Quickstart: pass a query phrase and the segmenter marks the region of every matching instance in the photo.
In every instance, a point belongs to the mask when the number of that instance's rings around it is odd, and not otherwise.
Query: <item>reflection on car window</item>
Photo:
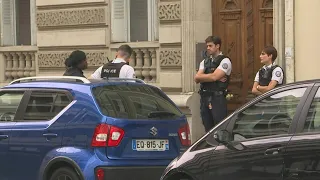
[[[304,132],[320,132],[320,90],[319,88],[314,98],[310,107],[307,115],[305,124],[304,128]]]
[[[57,92],[45,92],[35,91],[31,94],[24,116],[24,120],[29,121],[41,121],[50,120],[62,111],[71,101],[66,94]]]
[[[293,119],[297,106],[306,90],[306,88],[299,88],[297,89],[287,90],[273,95],[266,98],[251,106],[239,114],[238,118],[236,121],[233,129],[234,139],[240,141],[246,139],[275,135],[286,134],[288,133],[289,127]]]
[[[0,123],[3,122],[13,121],[16,114],[16,112],[24,94],[24,92],[8,92],[6,93],[0,93]]]
[[[92,91],[96,99],[97,103],[100,108],[102,113],[107,116],[128,119],[146,119],[163,118],[172,119],[183,116],[182,114],[176,106],[172,103],[171,103],[167,97],[163,95],[159,89],[154,87],[149,86],[133,85],[125,85],[113,85],[94,87]]]

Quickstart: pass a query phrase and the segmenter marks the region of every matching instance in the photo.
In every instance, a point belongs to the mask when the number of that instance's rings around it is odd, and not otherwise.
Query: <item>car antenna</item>
[[[108,82],[109,78],[108,73],[106,77],[106,78]],[[107,58],[108,63],[110,63],[110,61],[108,57]],[[105,79],[105,78],[104,77],[104,79]]]

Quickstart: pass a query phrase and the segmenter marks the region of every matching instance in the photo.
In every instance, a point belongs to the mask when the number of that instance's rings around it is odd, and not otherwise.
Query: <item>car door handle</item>
[[[42,135],[48,138],[53,138],[58,136],[58,134],[52,133],[46,133]]]
[[[288,177],[297,178],[299,177],[299,173],[295,172],[296,173],[290,173],[290,176]]]
[[[268,149],[265,151],[265,155],[277,155],[281,153],[282,153],[283,147],[279,147],[277,148],[272,148]]]
[[[0,135],[0,140],[8,139],[10,137],[7,135]]]

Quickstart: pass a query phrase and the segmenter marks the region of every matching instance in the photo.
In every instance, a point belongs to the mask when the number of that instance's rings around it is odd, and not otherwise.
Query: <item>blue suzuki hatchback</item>
[[[159,179],[166,166],[176,157],[190,145],[190,137],[189,126],[185,117],[177,107],[159,88],[146,84],[142,80],[134,79],[127,79],[89,80],[79,77],[55,76],[49,77],[32,77],[24,78],[13,81],[7,86],[0,89],[0,180],[62,180],[154,180]]]

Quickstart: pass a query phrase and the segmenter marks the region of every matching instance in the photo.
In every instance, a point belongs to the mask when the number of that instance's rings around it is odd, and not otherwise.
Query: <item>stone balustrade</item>
[[[141,43],[129,43],[129,44],[133,49],[133,53],[131,57],[131,60],[129,64],[131,66],[135,69],[135,74],[137,78],[142,79],[146,82],[151,84],[159,82],[158,81],[158,74],[159,67],[158,69],[159,59],[159,44],[150,42],[143,43],[139,42]],[[113,58],[115,54],[117,49],[120,45],[118,44],[112,44],[110,48],[113,55]]]
[[[36,57],[37,47],[23,46],[19,46],[17,47],[2,47],[0,50],[1,58],[3,66],[0,71],[2,74],[1,82],[9,82],[15,79],[20,78],[32,76],[36,76]]]

